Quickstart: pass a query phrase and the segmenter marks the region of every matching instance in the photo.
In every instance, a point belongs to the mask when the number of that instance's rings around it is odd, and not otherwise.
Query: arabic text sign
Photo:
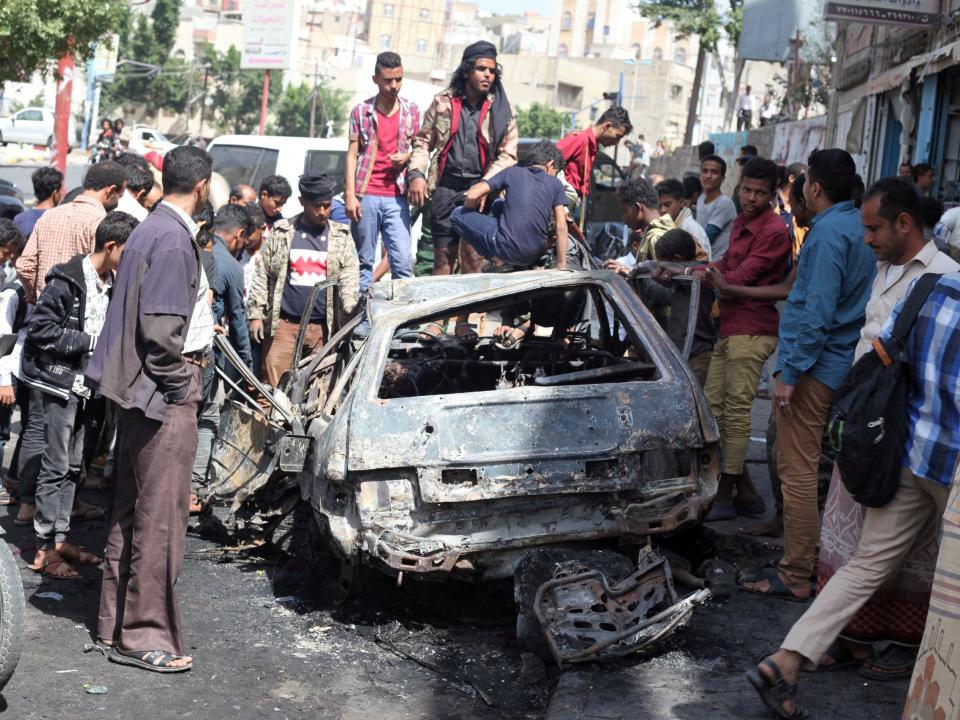
[[[849,21],[863,23],[874,23],[907,26],[926,26],[939,24],[941,0],[852,0],[837,2],[829,0],[824,5],[824,16],[826,20]]]
[[[243,7],[243,47],[241,55],[241,69],[289,69],[291,62],[291,56],[295,39],[293,28],[294,3],[287,0],[245,0]]]

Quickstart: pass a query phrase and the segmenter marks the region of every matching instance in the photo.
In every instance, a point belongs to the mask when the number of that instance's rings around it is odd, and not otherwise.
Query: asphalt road
[[[592,663],[565,673],[521,651],[514,636],[515,611],[510,584],[472,586],[406,582],[399,589],[387,582],[374,583],[364,600],[334,611],[308,592],[308,571],[282,553],[263,548],[231,548],[231,541],[192,524],[179,591],[185,636],[196,667],[184,675],[158,675],[110,663],[97,652],[84,652],[97,623],[99,572],[83,567],[83,580],[51,582],[22,567],[34,556],[32,530],[12,525],[13,507],[0,520],[20,563],[27,600],[26,640],[17,672],[0,697],[0,716],[26,720],[100,720],[112,717],[189,718],[244,720],[278,718],[410,720],[587,720],[703,718],[769,718],[742,674],[749,664],[774,647],[804,606],[735,593],[697,609],[689,625],[650,653],[610,663]],[[801,696],[818,717],[897,719],[905,697],[907,682],[872,683],[851,671],[803,676]],[[719,556],[744,569],[778,558],[778,546],[744,542],[709,530],[674,540],[671,547],[696,567],[703,558]],[[106,523],[99,521],[77,525],[74,540],[96,552],[102,548]],[[754,478],[763,490],[767,484],[762,465],[753,464]],[[84,489],[85,500],[106,503],[105,495]],[[103,686],[106,694],[89,694],[83,685]],[[763,446],[753,443],[750,456],[756,458]]]

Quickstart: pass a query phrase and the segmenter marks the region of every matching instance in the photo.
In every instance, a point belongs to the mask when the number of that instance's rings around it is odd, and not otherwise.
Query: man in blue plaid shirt
[[[792,628],[777,653],[764,660],[756,670],[768,687],[774,686],[778,671],[789,685],[795,682],[800,668],[812,669],[840,630],[884,582],[893,576],[926,524],[943,519],[960,455],[960,273],[943,274],[922,308],[906,342],[907,357],[913,374],[914,388],[908,403],[909,415],[908,439],[897,493],[891,502],[881,508],[866,508],[861,537],[854,557],[832,577],[810,608]],[[905,302],[901,299],[881,332],[881,338],[889,338]],[[795,698],[784,699],[781,709],[789,715],[795,710]]]

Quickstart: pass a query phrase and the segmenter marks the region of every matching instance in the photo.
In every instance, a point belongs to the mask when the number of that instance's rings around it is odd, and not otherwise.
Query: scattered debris
[[[74,673],[78,672],[78,669],[64,669],[66,670],[61,670],[53,671],[57,674],[63,674]]]
[[[87,694],[93,694],[97,695],[102,694],[106,694],[108,691],[108,687],[101,685],[96,685],[88,683],[81,685]]]
[[[668,561],[648,546],[641,553],[637,569],[621,581],[611,584],[609,577],[599,570],[583,570],[578,563],[571,563],[557,572],[554,579],[540,586],[534,602],[534,609],[554,658],[561,667],[569,663],[610,659],[638,651],[660,640],[688,621],[695,606],[707,600],[711,594],[710,590],[702,589],[682,600],[678,600]]]
[[[33,596],[36,598],[43,599],[48,599],[53,600],[58,602],[62,601],[64,596],[60,593],[51,591],[47,592],[37,593]]]
[[[296,597],[292,596],[284,596],[275,598],[274,602],[280,604],[293,604],[297,601]]]

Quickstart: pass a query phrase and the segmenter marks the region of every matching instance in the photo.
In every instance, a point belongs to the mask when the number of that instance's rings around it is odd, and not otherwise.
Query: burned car
[[[633,543],[698,522],[717,493],[718,430],[701,390],[677,349],[626,281],[607,271],[569,272],[551,270],[407,279],[376,284],[363,316],[371,323],[368,336],[357,340],[353,331],[361,316],[344,325],[317,354],[302,360],[287,372],[276,390],[262,386],[247,372],[243,379],[267,399],[258,399],[234,382],[235,391],[246,396],[225,404],[211,468],[213,496],[228,499],[242,523],[266,529],[297,506],[308,509],[310,552],[335,558],[340,589],[348,591],[360,567],[376,567],[395,576],[505,578],[529,549],[557,544],[614,541]],[[507,344],[494,331],[503,323],[526,322],[527,334],[516,344]],[[466,316],[475,324],[477,338],[460,338],[454,328]]]

